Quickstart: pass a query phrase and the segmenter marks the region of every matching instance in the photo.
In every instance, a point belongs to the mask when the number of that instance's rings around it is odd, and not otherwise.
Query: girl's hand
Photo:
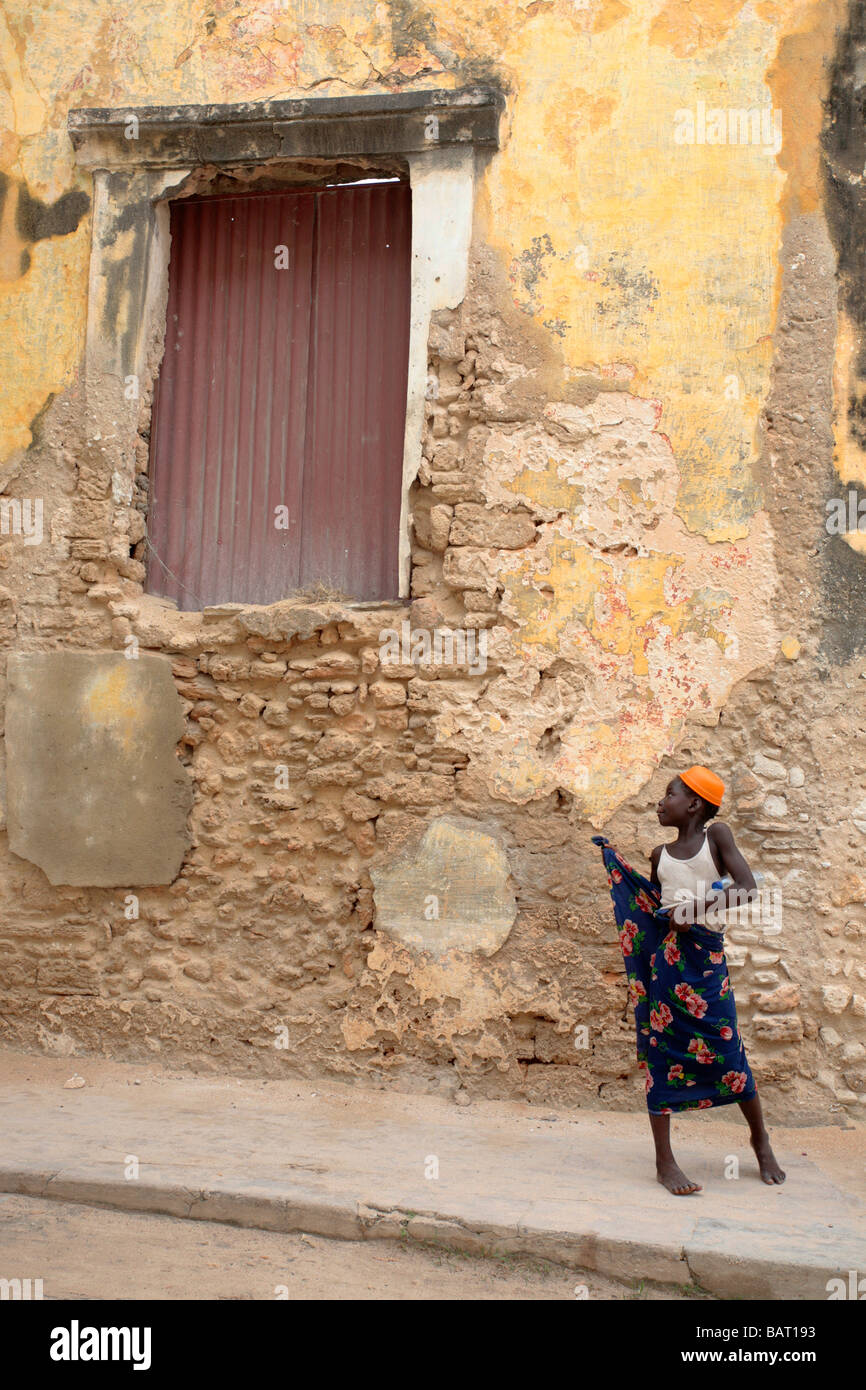
[[[693,898],[681,901],[668,908],[659,908],[654,915],[659,922],[678,931],[686,931],[696,922],[696,914],[700,906],[699,900]]]
[[[691,898],[677,903],[670,911],[670,921],[676,930],[686,930],[702,917],[712,925],[713,916],[720,911],[724,911],[728,906],[737,907],[757,897],[758,891],[756,887],[751,888],[736,883],[725,889],[710,890],[703,899]]]
[[[728,900],[728,894],[731,890],[711,890],[702,898],[692,897],[676,903],[670,911],[670,921],[676,930],[687,930],[709,914],[724,908]]]
[[[671,924],[676,930],[681,931],[687,930],[696,923],[698,915],[703,905],[699,899],[693,897],[676,903],[670,911],[670,918]]]

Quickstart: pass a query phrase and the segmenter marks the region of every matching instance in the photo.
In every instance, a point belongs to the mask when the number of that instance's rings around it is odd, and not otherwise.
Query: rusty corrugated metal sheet
[[[305,472],[301,573],[335,583],[357,598],[396,599],[398,592],[398,552],[410,315],[410,188],[405,184],[359,186],[319,198],[313,307],[310,406]]]
[[[182,199],[172,205],[166,348],[154,404],[151,456],[148,591],[172,597],[185,610],[223,602],[268,603],[320,581],[364,600],[396,597],[410,308],[411,192],[404,182]],[[288,530],[273,525],[277,506],[288,508]],[[275,247],[287,247],[288,268],[276,268]]]

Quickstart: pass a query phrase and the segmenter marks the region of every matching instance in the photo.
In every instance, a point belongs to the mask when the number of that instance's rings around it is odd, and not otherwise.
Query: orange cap
[[[712,804],[718,806],[722,803],[725,788],[724,784],[720,777],[704,766],[696,765],[679,774],[680,779],[687,787]]]

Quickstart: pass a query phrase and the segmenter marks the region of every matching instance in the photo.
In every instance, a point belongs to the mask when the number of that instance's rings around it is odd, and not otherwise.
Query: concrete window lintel
[[[375,93],[252,103],[74,109],[68,115],[68,130],[79,164],[93,168],[233,164],[291,158],[323,158],[417,152],[443,146],[465,145],[498,148],[498,125],[505,98],[496,88],[479,86],[457,89],[434,89],[400,93]]]
[[[371,94],[246,104],[72,110],[67,128],[80,165],[92,169],[94,183],[85,376],[90,433],[95,440],[109,436],[127,446],[130,477],[119,481],[120,492],[132,490],[135,448],[143,422],[128,398],[149,404],[152,382],[163,352],[170,246],[168,204],[172,194],[181,195],[191,176],[204,169],[290,167],[294,161],[399,158],[408,166],[412,197],[411,319],[399,547],[399,597],[410,593],[409,491],[420,466],[427,376],[427,346],[431,316],[437,309],[457,307],[466,294],[477,156],[496,151],[504,96],[492,87]]]

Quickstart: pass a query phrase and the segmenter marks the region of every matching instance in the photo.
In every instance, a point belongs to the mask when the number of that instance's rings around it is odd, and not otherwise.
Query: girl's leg
[[[658,1181],[664,1185],[673,1195],[691,1195],[701,1190],[701,1185],[690,1181],[678,1166],[672,1152],[670,1141],[670,1115],[649,1113],[649,1118],[655,1146]]]
[[[763,1181],[769,1185],[778,1185],[784,1182],[786,1176],[776,1159],[770,1144],[769,1136],[764,1123],[759,1097],[757,1092],[750,1100],[739,1102],[740,1108],[750,1127],[750,1141],[755,1152]]]

